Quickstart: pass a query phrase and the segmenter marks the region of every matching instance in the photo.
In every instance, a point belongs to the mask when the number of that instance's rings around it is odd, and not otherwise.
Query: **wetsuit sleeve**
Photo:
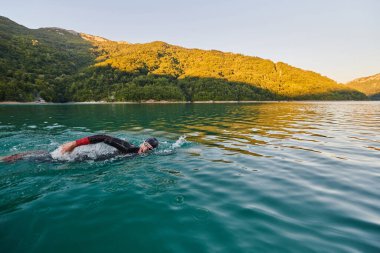
[[[90,144],[90,142],[89,137],[84,137],[86,138],[79,139],[75,141],[77,146],[85,145]]]
[[[115,148],[124,153],[136,153],[138,152],[138,148],[126,141],[106,135],[95,135],[87,137],[77,140],[76,141],[77,146],[97,143],[102,142]]]

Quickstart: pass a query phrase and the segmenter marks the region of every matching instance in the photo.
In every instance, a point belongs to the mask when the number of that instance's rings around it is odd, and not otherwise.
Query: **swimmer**
[[[92,135],[84,138],[69,142],[64,144],[59,147],[61,154],[69,153],[73,151],[76,147],[85,145],[94,144],[102,142],[110,146],[114,147],[117,151],[110,155],[114,156],[124,154],[141,154],[146,153],[158,147],[159,143],[157,139],[153,137],[147,139],[137,147],[130,143],[126,141],[113,137],[106,135]],[[32,151],[13,155],[2,158],[1,160],[5,162],[12,162],[23,159],[32,158],[36,160],[44,161],[53,159],[50,153],[46,151]],[[102,158],[109,158],[108,156]]]

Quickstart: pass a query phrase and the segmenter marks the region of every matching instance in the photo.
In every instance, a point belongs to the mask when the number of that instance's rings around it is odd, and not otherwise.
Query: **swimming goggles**
[[[153,148],[149,143],[145,142],[142,144],[150,150],[153,150]]]

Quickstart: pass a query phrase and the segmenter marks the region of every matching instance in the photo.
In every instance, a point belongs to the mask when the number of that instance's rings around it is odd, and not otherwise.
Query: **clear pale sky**
[[[121,40],[133,43],[142,43],[159,40],[189,48],[214,49],[270,59],[276,62],[281,61],[297,67],[318,72],[339,82],[346,82],[359,77],[380,73],[380,0],[186,0],[104,0],[100,1],[90,0],[39,0],[11,1],[1,0],[0,15],[5,16],[20,24],[30,28],[51,27],[59,27],[100,36],[113,40]]]

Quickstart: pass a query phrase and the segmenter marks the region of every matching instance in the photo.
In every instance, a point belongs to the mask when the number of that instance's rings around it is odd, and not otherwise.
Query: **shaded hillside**
[[[351,88],[356,89],[361,92],[362,92],[368,96],[372,99],[376,100],[380,100],[380,73],[378,74],[367,77],[364,77],[356,79],[346,84]]]
[[[110,101],[170,100],[179,101],[226,100],[271,100],[304,99],[329,100],[366,99],[365,95],[311,71],[295,68],[284,63],[274,63],[270,60],[211,50],[188,49],[159,42],[140,44],[131,44],[124,42],[114,42],[100,37],[77,33],[58,28],[29,29],[6,18],[0,16],[0,100],[32,101],[38,97],[54,102],[103,100]]]
[[[14,22],[4,17],[0,17],[0,100],[31,101],[40,96],[49,101],[67,101],[68,99],[66,92],[67,84],[65,79],[69,76],[77,74],[80,69],[85,68],[92,64],[94,60],[94,56],[89,51],[92,46],[88,41],[83,40],[79,34],[75,32],[57,28],[29,29]]]

